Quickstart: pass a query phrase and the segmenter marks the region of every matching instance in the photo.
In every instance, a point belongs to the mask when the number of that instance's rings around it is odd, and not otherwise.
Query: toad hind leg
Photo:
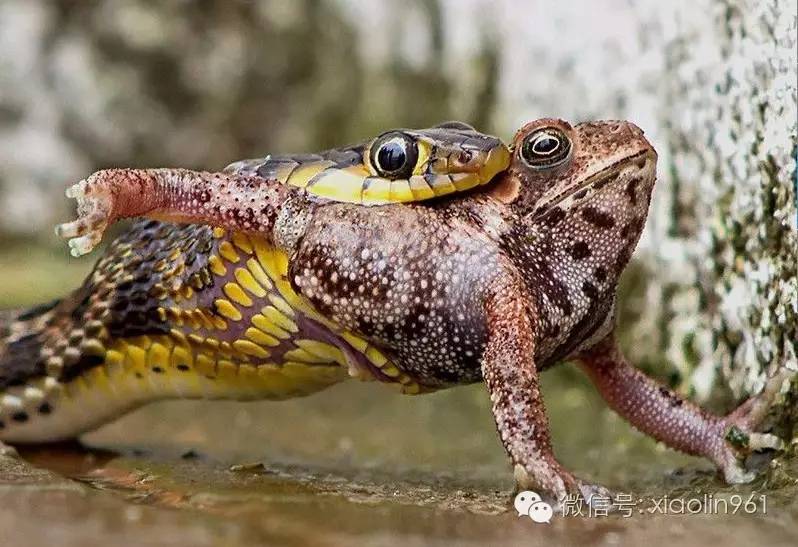
[[[766,414],[766,410],[774,400],[786,376],[782,374],[773,377],[760,395],[752,398],[725,417],[713,415],[642,373],[627,361],[611,333],[608,337],[578,356],[579,361],[609,406],[639,430],[673,448],[689,454],[706,457],[715,463],[728,483],[750,482],[755,475],[745,470],[740,460],[748,451],[765,448],[780,448],[782,443],[776,436],[754,432]]]
[[[490,394],[494,417],[500,438],[513,463],[517,489],[530,489],[551,496],[555,502],[562,503],[568,494],[581,495],[590,504],[594,495],[608,499],[611,493],[602,487],[582,482],[565,469],[555,458],[551,444],[548,420],[539,387],[538,372],[534,359],[534,320],[530,315],[523,294],[517,286],[497,290],[486,300],[487,341],[482,367],[484,379]]]

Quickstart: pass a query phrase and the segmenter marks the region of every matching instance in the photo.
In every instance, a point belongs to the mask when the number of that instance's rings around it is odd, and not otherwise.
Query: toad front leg
[[[204,223],[242,231],[250,231],[270,235],[280,208],[290,196],[296,194],[297,190],[278,182],[247,174],[197,172],[184,169],[110,169],[97,172],[67,190],[67,196],[77,199],[79,219],[58,226],[55,233],[68,239],[72,254],[78,256],[88,253],[97,245],[108,226],[118,219],[142,216],[164,221]]]
[[[582,482],[562,467],[553,454],[551,443],[548,420],[539,387],[538,372],[534,359],[535,319],[531,314],[527,299],[518,284],[508,283],[493,292],[486,301],[487,342],[482,365],[484,380],[490,393],[494,417],[501,440],[512,460],[517,486],[520,490],[531,489],[551,496],[555,502],[561,502],[569,494],[581,494],[588,503],[594,501],[593,496],[611,498],[610,492],[602,487]]]
[[[770,379],[762,393],[750,399],[728,415],[722,417],[711,414],[645,375],[626,360],[615,342],[613,334],[578,356],[580,363],[609,405],[639,430],[675,449],[694,455],[706,457],[716,464],[728,483],[748,482],[754,478],[754,474],[746,471],[740,461],[746,453],[757,449],[782,447],[781,441],[775,436],[755,432],[777,394],[783,382],[795,373],[785,370]]]

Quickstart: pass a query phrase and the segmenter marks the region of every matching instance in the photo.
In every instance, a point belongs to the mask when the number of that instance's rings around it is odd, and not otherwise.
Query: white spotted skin
[[[501,271],[499,241],[473,225],[474,216],[497,215],[500,208],[488,200],[469,200],[470,219],[465,217],[466,204],[458,201],[458,209],[405,206],[399,212],[349,206],[342,204],[320,208],[292,258],[288,273],[293,287],[307,298],[319,312],[333,321],[364,336],[388,354],[406,372],[429,388],[480,380],[480,361],[485,339],[484,292]]]

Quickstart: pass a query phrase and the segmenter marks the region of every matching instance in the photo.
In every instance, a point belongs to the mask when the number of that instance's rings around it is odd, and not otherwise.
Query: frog
[[[347,151],[349,173],[335,172],[321,192],[313,189],[322,163],[338,155],[244,160],[217,174],[178,169],[112,169],[98,172],[67,190],[78,203],[78,218],[57,228],[77,256],[91,251],[111,224],[123,218],[144,217],[146,223],[110,249],[111,260],[100,261],[101,278],[113,277],[110,289],[91,285],[82,297],[88,308],[99,302],[95,316],[69,338],[101,355],[96,361],[66,367],[90,385],[110,385],[135,391],[136,375],[155,368],[177,388],[162,393],[225,398],[277,398],[308,394],[338,382],[346,366],[350,375],[399,386],[404,393],[418,394],[481,381],[488,393],[499,438],[509,457],[518,490],[535,490],[559,507],[571,495],[595,504],[613,496],[607,488],[575,476],[556,459],[539,381],[540,373],[560,362],[575,362],[582,368],[611,408],[644,433],[673,448],[711,460],[728,483],[750,482],[755,474],[745,468],[744,458],[750,451],[782,448],[779,437],[757,430],[787,375],[775,373],[763,391],[725,416],[713,415],[640,371],[624,357],[615,336],[617,286],[644,229],[656,178],[657,153],[640,128],[623,120],[571,123],[548,117],[525,124],[505,149],[462,122],[450,122],[435,129],[491,145],[450,152],[441,163],[432,148],[425,167],[419,171],[418,138],[398,130]],[[479,173],[478,165],[491,164],[488,183],[468,182],[461,190],[443,180],[439,193],[408,184],[364,200],[366,174],[409,180],[430,167]],[[135,309],[155,298],[169,305],[150,306],[153,316],[131,315],[124,342],[109,349],[101,319],[109,314],[99,292],[118,290],[121,282],[127,292],[118,305]],[[151,286],[149,278],[113,279],[120,257],[132,257],[158,273],[158,294],[135,292],[136,283]],[[273,362],[275,352],[286,358],[283,340],[296,341],[282,366]],[[288,184],[278,174],[301,169],[299,184]],[[202,278],[191,257],[200,255],[211,280]],[[50,357],[45,366],[64,369],[64,354]],[[42,425],[15,439],[41,440]],[[116,409],[81,427],[85,428],[117,416]],[[49,430],[60,435],[76,433],[68,420],[68,426]],[[201,248],[176,245],[171,233],[180,241],[201,242]],[[49,310],[27,320],[52,321]],[[182,382],[185,373],[195,369],[202,373]],[[197,298],[210,286],[213,298]]]

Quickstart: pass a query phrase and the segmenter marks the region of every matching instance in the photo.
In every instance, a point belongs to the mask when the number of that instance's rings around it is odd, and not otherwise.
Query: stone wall
[[[671,219],[664,234],[669,243],[685,247],[676,270],[668,256],[655,256],[656,271],[684,272],[687,277],[677,275],[661,279],[660,295],[673,294],[668,311],[671,355],[696,367],[699,374],[708,376],[718,364],[737,395],[760,389],[764,373],[782,365],[797,369],[796,350],[798,339],[798,240],[796,232],[796,125],[798,121],[796,16],[798,10],[795,1],[721,2],[705,24],[695,24],[668,44],[669,65],[665,102],[670,119],[668,141],[673,158],[669,166],[671,187],[664,205]]]

